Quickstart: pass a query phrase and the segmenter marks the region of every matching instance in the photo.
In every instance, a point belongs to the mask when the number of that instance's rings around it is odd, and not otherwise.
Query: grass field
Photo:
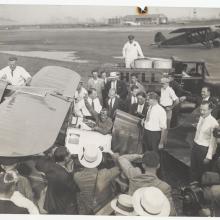
[[[41,67],[49,65],[57,65],[66,67],[76,71],[86,80],[92,69],[107,63],[113,64],[121,61],[112,57],[117,56],[121,56],[121,51],[124,44],[127,40],[127,36],[132,33],[136,36],[136,40],[140,43],[145,56],[160,57],[168,58],[171,56],[177,56],[180,58],[192,60],[195,59],[202,59],[206,61],[209,72],[213,75],[218,76],[218,70],[220,66],[219,62],[220,48],[207,49],[199,45],[193,46],[170,48],[160,48],[149,46],[153,42],[154,34],[158,31],[162,31],[167,36],[169,31],[175,27],[161,26],[159,27],[153,27],[137,28],[133,27],[129,28],[118,28],[80,29],[65,29],[17,30],[6,30],[0,31],[0,69],[6,65],[7,65],[7,59],[9,55],[1,52],[2,51],[67,51],[77,51],[76,56],[83,60],[88,60],[88,63],[82,63],[59,61],[41,58],[25,57],[19,56],[19,65],[25,67],[33,76]]]

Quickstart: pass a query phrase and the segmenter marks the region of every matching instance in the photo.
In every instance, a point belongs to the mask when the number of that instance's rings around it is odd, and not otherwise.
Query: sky
[[[128,15],[135,15],[136,13],[135,7],[121,6],[68,6],[64,5],[59,6],[53,5],[52,6],[48,5],[0,5],[0,24],[14,23],[21,24],[28,24],[51,23],[59,23],[84,22],[92,18],[97,20],[104,19],[111,17],[116,17]],[[176,18],[187,17],[193,17],[193,8],[178,8],[152,7],[148,9],[150,14],[158,13],[162,13],[166,15],[170,19]],[[196,14],[197,18],[220,18],[220,8],[208,9],[210,8],[196,8]]]

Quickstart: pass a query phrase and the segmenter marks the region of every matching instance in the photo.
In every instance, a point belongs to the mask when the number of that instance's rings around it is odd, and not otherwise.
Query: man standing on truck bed
[[[16,61],[17,63],[17,57],[9,57],[9,59],[8,66],[0,70],[0,79],[3,80],[7,81],[9,84],[17,86],[29,85],[30,81],[31,81],[31,77],[29,73],[22,67],[21,66],[17,66]]]
[[[125,60],[125,64],[126,68],[132,68],[134,63],[133,63],[135,59],[140,58],[138,57],[143,58],[144,56],[142,50],[138,42],[133,39],[136,38],[132,35],[129,35],[128,37],[129,41],[125,43],[125,44],[122,51],[123,57]]]

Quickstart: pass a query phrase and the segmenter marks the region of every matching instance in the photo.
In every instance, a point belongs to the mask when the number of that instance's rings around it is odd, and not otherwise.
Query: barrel
[[[157,59],[159,60],[154,60],[153,64],[155,65],[153,65],[155,69],[171,69],[172,67],[172,60],[170,59]]]
[[[153,63],[152,60],[151,60],[144,58],[138,58],[140,59],[136,59],[134,62],[134,67],[137,68],[146,68],[144,69],[149,68],[147,69],[152,68],[153,64],[152,66]]]

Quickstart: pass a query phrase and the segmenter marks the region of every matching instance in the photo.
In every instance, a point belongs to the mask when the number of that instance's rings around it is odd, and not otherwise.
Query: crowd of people
[[[212,111],[217,104],[211,96],[210,88],[206,86],[202,88],[201,97],[192,94],[184,90],[174,79],[172,74],[163,73],[160,83],[160,93],[146,90],[135,74],[131,75],[129,85],[122,81],[118,72],[110,72],[108,76],[105,72],[100,73],[94,69],[87,83],[80,81],[74,97],[73,116],[93,121],[95,125],[90,129],[104,135],[111,134],[116,111],[118,109],[139,118],[143,130],[142,145],[142,154],[127,154],[121,155],[117,152],[105,153],[102,146],[95,148],[83,147],[78,155],[71,155],[65,146],[56,145],[41,155],[32,157],[25,161],[16,161],[8,159],[1,161],[0,186],[0,213],[61,214],[73,214],[92,215],[96,213],[98,205],[111,198],[111,214],[116,215],[167,216],[177,216],[172,196],[172,189],[170,185],[159,177],[158,172],[160,165],[160,156],[159,151],[165,147],[169,128],[174,124],[178,123],[179,105],[187,100],[194,103],[200,110],[200,117],[196,129],[193,148],[191,154],[191,181],[200,181],[203,175],[209,168],[216,151],[217,143],[213,132],[219,125]],[[16,58],[10,58],[8,67],[0,71],[0,78],[9,82],[13,85],[19,85],[28,84],[31,79],[30,75],[16,65]],[[132,61],[139,56],[143,56],[140,46],[130,34],[129,40],[124,46],[123,51],[126,67],[130,69]],[[134,47],[137,52],[133,54]]]

